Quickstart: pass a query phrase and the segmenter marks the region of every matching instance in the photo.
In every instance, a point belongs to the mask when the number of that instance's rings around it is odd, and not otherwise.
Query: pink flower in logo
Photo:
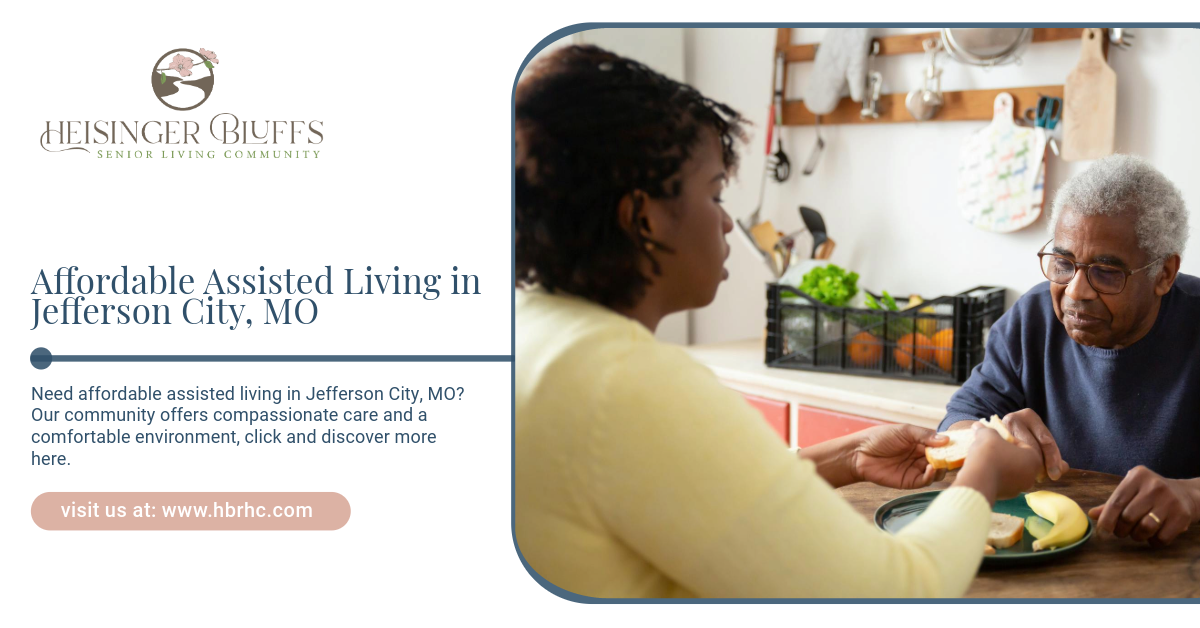
[[[191,59],[177,53],[173,58],[170,65],[170,69],[177,70],[182,78],[192,75],[191,69],[193,66],[193,62]]]
[[[203,57],[215,64],[219,63],[216,53],[212,51],[209,51],[203,48],[200,48],[199,51]]]

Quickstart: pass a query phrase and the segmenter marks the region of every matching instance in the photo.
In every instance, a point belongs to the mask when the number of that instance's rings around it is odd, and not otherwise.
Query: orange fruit
[[[883,345],[879,338],[869,332],[861,331],[852,338],[848,348],[848,354],[852,363],[861,367],[878,367],[883,350]]]
[[[954,336],[953,329],[945,329],[938,332],[932,337],[932,341],[935,347],[937,364],[941,370],[949,372],[952,366],[953,348],[953,344]]]
[[[912,367],[914,352],[918,360],[933,363],[935,350],[933,342],[929,337],[919,333],[909,333],[899,338],[894,354],[895,361],[902,370],[908,370]]]

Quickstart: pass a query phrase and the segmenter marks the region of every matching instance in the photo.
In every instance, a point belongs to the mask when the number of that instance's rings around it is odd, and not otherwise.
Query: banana
[[[1037,491],[1026,495],[1026,503],[1037,515],[1054,523],[1053,527],[1043,536],[1037,539],[1033,544],[1034,551],[1062,547],[1078,541],[1086,534],[1088,527],[1087,516],[1077,503],[1063,495],[1048,491]]]
[[[937,331],[937,320],[933,319],[914,319],[917,331],[927,336],[933,336]],[[905,310],[911,310],[921,305],[925,301],[918,295],[911,295],[905,307]],[[931,305],[917,310],[921,313],[928,314],[934,314],[935,310]]]

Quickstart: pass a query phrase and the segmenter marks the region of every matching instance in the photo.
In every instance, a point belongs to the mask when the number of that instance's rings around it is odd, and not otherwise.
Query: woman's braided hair
[[[563,291],[613,308],[632,307],[639,301],[650,281],[640,270],[642,255],[647,257],[656,276],[661,272],[647,245],[669,252],[662,244],[620,227],[617,209],[622,198],[638,190],[652,198],[674,198],[681,192],[680,170],[705,129],[712,129],[720,140],[724,165],[732,173],[736,167],[735,140],[744,140],[743,118],[730,107],[707,98],[690,86],[671,80],[639,63],[593,46],[571,46],[557,51],[530,66],[515,90],[516,285],[539,285],[550,292]],[[640,203],[634,202],[634,224],[638,223]]]

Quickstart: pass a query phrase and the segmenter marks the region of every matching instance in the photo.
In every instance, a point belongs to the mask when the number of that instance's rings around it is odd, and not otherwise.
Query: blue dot
[[[38,348],[33,350],[30,356],[30,361],[33,367],[40,370],[46,369],[53,362],[53,357],[50,351],[44,348]]]

